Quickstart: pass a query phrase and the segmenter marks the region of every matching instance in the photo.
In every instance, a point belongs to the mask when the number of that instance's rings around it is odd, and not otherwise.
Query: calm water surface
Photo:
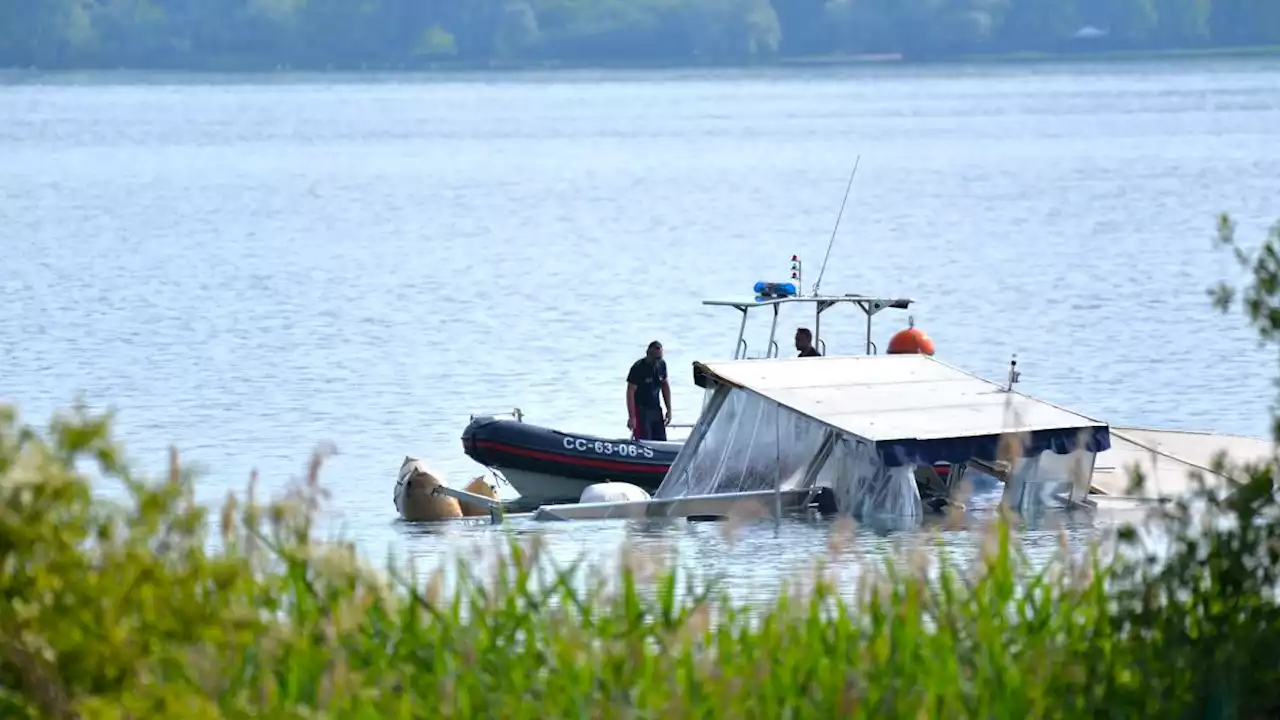
[[[758,279],[785,279],[790,254],[802,254],[812,284],[855,156],[862,164],[822,289],[917,298],[916,316],[949,362],[997,379],[1017,352],[1025,390],[1111,422],[1264,434],[1273,362],[1242,324],[1212,312],[1203,289],[1232,270],[1210,241],[1215,212],[1231,211],[1253,241],[1280,210],[1280,62],[1250,62],[795,72],[320,78],[128,76],[9,76],[0,89],[0,394],[38,422],[82,391],[91,403],[119,407],[121,434],[140,464],[158,469],[171,442],[208,469],[201,496],[212,501],[241,488],[255,466],[273,488],[301,474],[310,449],[331,439],[340,451],[324,473],[340,531],[378,558],[389,548],[429,566],[496,533],[535,532],[529,525],[414,528],[395,522],[391,485],[404,455],[424,457],[459,482],[479,470],[462,454],[459,436],[469,414],[522,408],[532,422],[605,435],[625,432],[622,390],[626,368],[655,337],[666,345],[679,419],[692,422],[699,400],[688,363],[732,353],[737,313],[700,306],[700,299],[743,297]],[[732,545],[716,524],[650,528],[592,522],[543,527],[555,554],[612,556],[628,531],[637,543],[675,548],[689,564],[724,574],[741,594],[761,593],[826,547],[830,526],[748,527]],[[830,350],[854,351],[861,334],[853,315],[823,323]],[[945,533],[945,552],[964,558],[976,544],[972,533]],[[1043,556],[1058,544],[1055,531],[1028,532],[1027,545]],[[885,553],[896,537],[863,531],[862,552]],[[882,344],[907,318],[885,313],[875,335]],[[1076,545],[1096,530],[1096,522],[1076,521],[1069,532]],[[768,328],[761,323],[748,338],[759,351]]]

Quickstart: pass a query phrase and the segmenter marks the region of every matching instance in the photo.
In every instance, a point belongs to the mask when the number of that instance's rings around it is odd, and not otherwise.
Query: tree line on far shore
[[[223,70],[400,68],[545,63],[588,65],[734,64],[839,55],[887,55],[915,59],[943,59],[971,54],[1041,52],[1055,53],[1280,45],[1280,0],[0,0],[0,67]]]

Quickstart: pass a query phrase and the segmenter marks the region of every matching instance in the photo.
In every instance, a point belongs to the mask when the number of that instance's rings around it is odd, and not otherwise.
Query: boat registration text
[[[642,445],[624,442],[614,442],[599,440],[589,440],[581,438],[564,437],[563,444],[565,449],[578,452],[592,452],[605,455],[615,455],[625,457],[633,457],[654,458],[654,449]]]

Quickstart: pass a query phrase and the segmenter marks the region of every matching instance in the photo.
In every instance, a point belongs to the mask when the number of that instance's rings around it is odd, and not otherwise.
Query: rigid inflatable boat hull
[[[586,486],[602,482],[627,482],[653,493],[660,484],[683,443],[638,441],[628,438],[612,439],[588,435],[566,433],[515,420],[481,417],[474,419],[463,432],[462,439],[465,453],[478,463],[501,473],[524,500],[544,499],[576,501]]]

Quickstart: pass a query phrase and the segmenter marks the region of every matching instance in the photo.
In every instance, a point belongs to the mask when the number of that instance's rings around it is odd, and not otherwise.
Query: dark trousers
[[[664,421],[664,414],[661,408],[640,406],[636,408],[635,439],[642,440],[666,441],[666,427]]]

